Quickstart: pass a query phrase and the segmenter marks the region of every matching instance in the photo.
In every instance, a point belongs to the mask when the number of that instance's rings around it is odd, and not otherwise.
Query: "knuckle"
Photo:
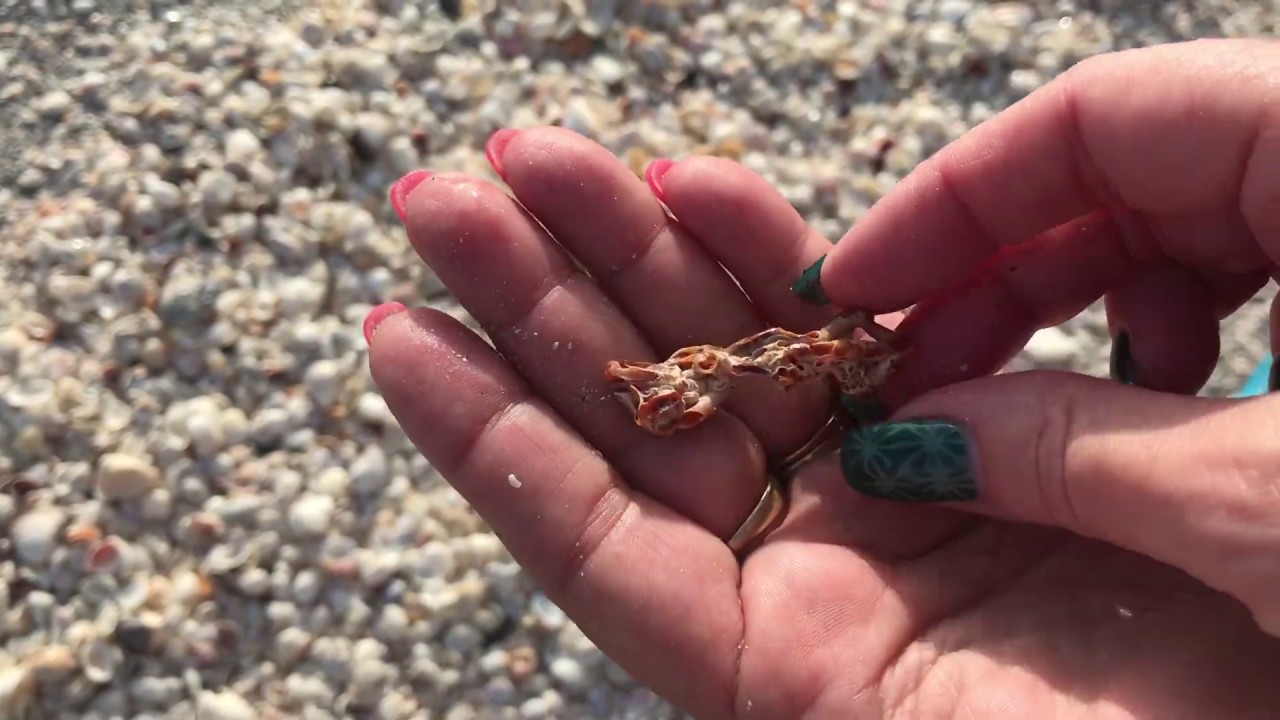
[[[1081,522],[1072,497],[1068,464],[1069,446],[1077,424],[1078,402],[1071,394],[1057,393],[1050,398],[1043,412],[1039,414],[1032,444],[1034,481],[1038,502],[1045,517],[1053,524],[1066,528],[1077,528]]]
[[[1280,242],[1280,172],[1276,171],[1277,163],[1280,163],[1280,111],[1261,112],[1248,142],[1240,180],[1238,209],[1257,240],[1268,250],[1273,258],[1280,257],[1280,250],[1274,246]]]
[[[635,508],[624,490],[615,485],[610,485],[597,498],[581,525],[573,544],[567,548],[558,572],[547,590],[550,597],[572,598],[580,588],[591,585],[594,575],[588,580],[589,566],[610,540],[623,532],[628,524],[627,519]],[[566,479],[567,484],[573,480],[579,465]]]

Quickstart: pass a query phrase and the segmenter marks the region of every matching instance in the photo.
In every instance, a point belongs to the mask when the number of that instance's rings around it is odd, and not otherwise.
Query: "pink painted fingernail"
[[[502,155],[509,144],[519,133],[518,129],[508,128],[497,130],[485,144],[485,154],[488,161],[498,175],[506,180],[505,170],[502,161]]]
[[[389,317],[396,314],[407,310],[406,306],[398,302],[387,302],[374,307],[368,314],[365,319],[363,325],[363,331],[365,339],[368,344],[372,343],[373,336],[378,326]]]
[[[668,158],[659,158],[650,163],[646,169],[645,174],[646,181],[654,195],[660,200],[665,200],[663,189],[661,183],[663,176],[674,166],[675,161]]]
[[[392,205],[402,222],[406,221],[405,208],[408,195],[422,182],[433,175],[429,170],[416,170],[407,174],[395,182],[391,187],[389,193],[389,198]]]

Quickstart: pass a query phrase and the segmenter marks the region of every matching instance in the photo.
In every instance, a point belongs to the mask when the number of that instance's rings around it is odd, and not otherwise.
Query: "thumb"
[[[872,497],[923,502],[942,502],[996,518],[1054,526],[1125,548],[1177,567],[1248,604],[1262,628],[1280,636],[1280,426],[1280,395],[1244,399],[1211,399],[1159,393],[1076,374],[1040,371],[987,377],[933,391],[900,408],[887,423],[857,429],[846,436],[840,452],[843,473],[853,489]]]

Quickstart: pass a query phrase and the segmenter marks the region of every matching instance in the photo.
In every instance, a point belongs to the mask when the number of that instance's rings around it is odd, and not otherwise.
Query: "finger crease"
[[[604,272],[596,275],[601,285],[609,285],[615,282],[632,270],[640,266],[665,237],[675,237],[669,222],[664,221],[657,224],[651,231],[638,245],[638,249],[620,263],[609,268]]]
[[[585,579],[588,566],[606,544],[620,532],[628,523],[624,522],[629,516],[634,517],[638,508],[618,482],[608,482],[592,504],[572,545],[568,548],[561,572],[552,587],[559,596],[569,598]],[[578,464],[566,477],[565,483],[570,483],[582,465]]]
[[[1265,229],[1265,222],[1259,222],[1256,228],[1252,218],[1252,214],[1245,208],[1245,201],[1248,182],[1253,175],[1252,171],[1256,162],[1260,168],[1263,162],[1260,153],[1260,149],[1263,139],[1269,126],[1265,121],[1265,113],[1260,111],[1256,117],[1249,141],[1245,146],[1245,150],[1242,159],[1242,167],[1235,192],[1235,205],[1243,220],[1254,236],[1255,241],[1261,244],[1266,236]],[[1260,172],[1258,176],[1263,178],[1266,174]]]
[[[506,403],[492,414],[480,427],[456,448],[456,465],[463,467],[469,464],[478,446],[487,434],[494,432],[518,407],[529,404],[529,398],[523,398],[519,400]]]
[[[745,603],[742,598],[742,586],[745,567],[739,570],[736,580],[738,603],[738,613],[742,630],[742,635],[735,648],[734,671],[729,690],[729,705],[732,717],[737,718],[739,714],[739,702],[742,685],[743,666],[747,644],[747,626]]]
[[[1045,416],[1034,441],[1034,467],[1041,504],[1050,521],[1068,529],[1080,529],[1081,518],[1071,491],[1067,456],[1070,440],[1074,435],[1077,422],[1077,409],[1074,400],[1068,398],[1061,401]]]
[[[532,300],[512,321],[502,324],[505,330],[519,334],[520,328],[530,323],[537,310],[554,295],[556,291],[565,289],[568,284],[577,279],[585,279],[586,275],[575,270],[571,270],[557,274],[550,274],[540,280],[531,293]]]
[[[1004,245],[1009,244],[1004,237],[993,228],[989,227],[981,220],[980,216],[959,190],[954,180],[942,164],[936,164],[934,171],[940,190],[960,212],[964,220],[989,242],[993,242],[998,245]],[[1021,239],[1014,237],[1013,243]]]
[[[768,289],[778,286],[790,286],[798,273],[807,245],[807,240],[811,229],[808,224],[801,222],[799,230],[793,237],[792,241],[785,243],[785,250],[775,263],[766,263],[760,267],[774,267],[775,271],[766,275],[763,282],[762,287]]]
[[[1120,248],[1129,256],[1141,262],[1157,259],[1163,256],[1163,245],[1144,214],[1136,210],[1110,181],[1086,141],[1080,117],[1078,100],[1073,82],[1063,82],[1060,97],[1067,123],[1066,136],[1070,145],[1073,162],[1068,163],[1076,189],[1100,212],[1111,227],[1116,229]],[[1138,221],[1138,225],[1119,216],[1116,208],[1122,208],[1128,218]]]

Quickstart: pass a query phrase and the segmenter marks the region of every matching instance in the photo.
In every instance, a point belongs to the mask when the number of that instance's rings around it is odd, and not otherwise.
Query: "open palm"
[[[405,222],[416,249],[485,329],[498,351],[443,312],[420,309],[391,316],[379,325],[371,347],[372,371],[394,414],[421,451],[485,518],[521,564],[600,647],[638,679],[700,718],[1066,717],[1145,718],[1248,718],[1245,708],[1280,707],[1280,688],[1270,682],[1280,661],[1280,644],[1259,633],[1244,608],[1166,565],[1050,528],[1002,523],[939,508],[872,500],[849,491],[832,455],[805,465],[789,486],[791,506],[785,523],[741,563],[724,543],[753,508],[765,486],[769,463],[803,444],[826,420],[833,400],[820,385],[784,392],[764,384],[749,388],[701,427],[664,439],[644,433],[606,389],[603,368],[609,359],[660,359],[684,344],[729,342],[771,324],[804,331],[821,326],[835,311],[804,304],[788,288],[801,271],[830,248],[767,183],[733,162],[701,158],[682,162],[679,184],[661,189],[680,222],[671,219],[649,189],[603,148],[566,130],[543,128],[498,136],[490,155],[516,198],[480,179],[454,175],[427,176],[404,197]]]

